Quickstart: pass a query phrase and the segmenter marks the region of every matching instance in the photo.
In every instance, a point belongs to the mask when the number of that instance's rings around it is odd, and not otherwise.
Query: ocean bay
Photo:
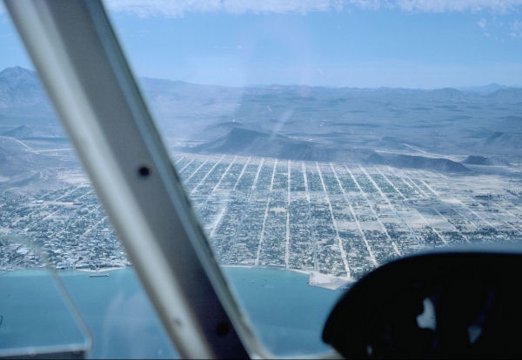
[[[176,355],[131,267],[116,270],[95,272],[77,271],[58,271],[59,278],[91,334],[93,346],[88,358],[115,358],[138,357],[172,358]],[[271,352],[278,355],[305,354],[326,352],[328,348],[320,339],[323,323],[342,290],[334,291],[308,285],[308,275],[300,273],[270,268],[224,267],[225,272],[233,291],[237,296],[262,344]],[[0,285],[4,289],[0,302],[0,314],[4,319],[0,329],[0,351],[9,348],[7,333],[13,328],[24,329],[24,337],[29,335],[43,342],[65,345],[71,341],[77,344],[88,344],[88,338],[83,337],[71,314],[66,315],[63,300],[56,296],[59,292],[51,278],[50,272],[43,270],[21,270],[0,274]],[[11,299],[19,299],[22,289],[38,289],[38,297],[26,301],[39,302],[41,307],[56,310],[40,312],[37,319],[30,319],[23,314],[12,315],[16,309],[31,309],[30,304],[23,308]],[[39,323],[50,324],[48,328],[42,328]],[[58,319],[54,316],[61,313],[62,317]],[[61,303],[61,310],[57,308],[57,303]],[[64,333],[57,339],[55,334]],[[70,330],[62,331],[64,325]]]

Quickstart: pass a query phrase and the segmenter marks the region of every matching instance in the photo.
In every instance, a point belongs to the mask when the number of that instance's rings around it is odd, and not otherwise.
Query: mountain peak
[[[6,68],[0,72],[0,81],[6,81],[11,83],[32,82],[36,80],[36,75],[34,71],[19,66],[10,67]]]
[[[44,107],[38,110],[47,113],[50,109],[46,96],[41,87],[39,80],[34,71],[19,66],[3,69],[0,73],[0,109],[15,108],[43,105]]]
[[[21,66],[13,66],[11,67],[4,68],[1,72],[0,70],[0,75],[9,74],[18,74],[25,73],[32,74],[35,72],[31,70],[23,67]]]

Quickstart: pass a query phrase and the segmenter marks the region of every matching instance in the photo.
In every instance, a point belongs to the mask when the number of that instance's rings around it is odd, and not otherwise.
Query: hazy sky
[[[375,87],[379,86],[431,88],[449,86],[476,86],[494,82],[509,85],[522,85],[522,0],[366,0],[249,0],[206,0],[164,1],[124,0],[106,2],[133,68],[138,75],[203,83],[241,86],[248,84],[301,84],[335,86]],[[0,68],[17,64],[28,66],[4,12],[0,17]]]

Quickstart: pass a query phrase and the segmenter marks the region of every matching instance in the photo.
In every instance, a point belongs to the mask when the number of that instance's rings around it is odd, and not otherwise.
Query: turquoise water
[[[16,352],[32,347],[40,351],[45,351],[44,348],[58,352],[71,349],[84,350],[88,344],[86,334],[80,330],[79,321],[75,318],[67,305],[63,300],[64,298],[50,276],[45,272],[32,272],[28,273],[20,273],[16,275],[3,273],[0,277],[0,355],[3,351],[10,350]]]
[[[258,268],[245,268],[234,267],[224,269],[241,304],[244,306],[257,334],[270,351],[279,355],[317,353],[328,351],[328,347],[320,339],[323,326],[329,312],[343,291],[338,290],[334,291],[308,285],[308,276],[304,274],[274,269]]]
[[[91,333],[93,342],[89,357],[94,358],[145,358],[173,358],[176,353],[162,329],[149,301],[143,292],[131,268],[110,271],[108,277],[92,277],[87,272],[61,272],[60,277]],[[257,334],[265,346],[273,353],[279,355],[317,353],[329,350],[320,340],[321,329],[329,311],[342,292],[308,286],[306,275],[298,273],[272,269],[231,267],[224,269]],[[26,344],[35,341],[51,343],[82,343],[85,339],[60,300],[48,277],[34,272],[14,272],[0,277],[0,315],[4,317],[0,328],[0,350],[23,339]],[[23,338],[11,331],[11,337],[6,335],[7,330],[17,326]],[[25,299],[25,307],[15,306],[17,299]],[[33,307],[35,300],[40,307]],[[28,294],[27,289],[32,289]]]

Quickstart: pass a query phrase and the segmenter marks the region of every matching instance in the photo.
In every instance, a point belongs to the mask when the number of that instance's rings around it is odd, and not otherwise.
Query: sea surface
[[[177,356],[138,281],[132,267],[105,272],[109,276],[95,276],[91,273],[78,271],[59,271],[59,277],[88,331],[82,332],[81,321],[75,319],[75,311],[69,308],[59,287],[47,271],[19,271],[0,274],[0,353],[6,349],[21,349],[28,346],[52,346],[56,349],[78,349],[90,347],[88,358],[171,358]],[[322,328],[330,310],[341,295],[343,290],[330,290],[307,285],[308,276],[301,273],[265,268],[226,267],[225,272],[256,333],[265,347],[275,355],[322,354],[330,349],[320,340]]]

